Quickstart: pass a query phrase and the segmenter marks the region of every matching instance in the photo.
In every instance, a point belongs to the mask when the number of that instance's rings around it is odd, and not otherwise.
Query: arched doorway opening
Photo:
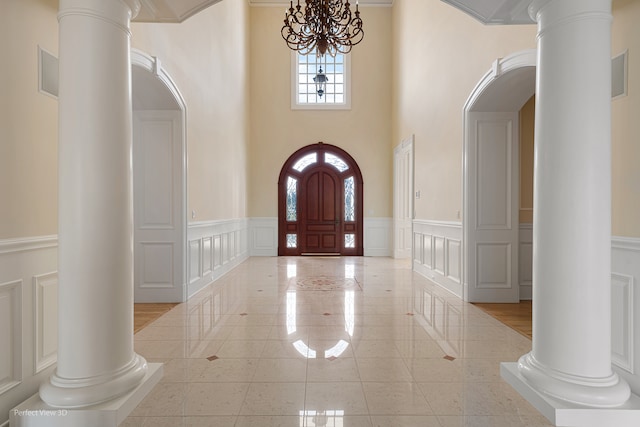
[[[511,54],[503,59],[498,59],[473,90],[464,107],[463,188],[463,254],[464,300],[471,302],[518,302],[521,297],[520,293],[519,270],[521,264],[519,214],[520,210],[519,161],[519,110],[534,95],[536,80],[536,49]]]
[[[278,255],[363,255],[363,183],[361,171],[354,159],[345,151],[336,146],[320,142],[302,148],[292,154],[284,164],[279,177],[278,186]]]
[[[187,208],[186,173],[186,105],[177,87],[156,58],[132,48],[131,55],[132,77],[133,137],[134,235],[134,302],[182,302],[187,300],[186,258]]]

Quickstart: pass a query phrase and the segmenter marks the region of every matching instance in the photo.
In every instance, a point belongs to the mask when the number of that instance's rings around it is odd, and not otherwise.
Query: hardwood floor
[[[134,303],[134,334],[136,333],[174,307],[179,303]]]
[[[478,303],[473,303],[476,306],[508,326],[531,339],[532,337],[532,301],[522,301],[516,304]]]

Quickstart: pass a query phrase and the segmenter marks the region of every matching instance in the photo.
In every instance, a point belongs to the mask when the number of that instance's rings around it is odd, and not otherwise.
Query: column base
[[[553,425],[561,426],[600,427],[605,426],[628,427],[636,427],[640,425],[640,397],[634,394],[622,405],[612,408],[598,408],[574,404],[554,398],[535,389],[521,374],[517,362],[501,363],[501,377],[508,383],[533,406],[545,416]]]
[[[551,369],[539,363],[531,352],[522,356],[518,362],[518,370],[528,383],[541,392],[554,398],[573,404],[591,407],[606,408],[614,408],[623,404],[630,398],[630,386],[613,371],[609,377],[597,378],[577,376]]]
[[[57,371],[51,376],[48,382],[43,383],[40,387],[40,397],[48,406],[60,409],[71,409],[92,406],[115,399],[135,388],[145,376],[147,368],[147,361],[139,355],[134,353],[130,362],[124,367],[118,371],[89,378],[69,379],[57,376]]]
[[[163,374],[163,365],[159,363],[148,363],[145,376],[139,385],[131,391],[123,396],[97,405],[74,409],[64,409],[52,407],[43,402],[37,393],[10,411],[10,426],[15,427],[84,427],[89,426],[116,427],[121,424],[124,420],[162,378]]]

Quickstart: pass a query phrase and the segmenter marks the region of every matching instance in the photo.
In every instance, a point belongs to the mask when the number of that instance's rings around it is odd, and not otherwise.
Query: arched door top
[[[336,146],[321,142],[303,147],[292,154],[283,165],[278,182],[278,225],[279,255],[335,254],[346,255],[363,255],[363,184],[362,175],[356,162],[347,152]]]
[[[358,183],[362,184],[362,175],[358,165],[351,155],[341,148],[334,145],[319,142],[319,143],[308,145],[299,149],[290,156],[284,164],[279,177],[279,184],[283,183],[288,173],[302,173],[306,167],[311,167],[319,165],[327,161],[322,157],[328,155],[331,163],[332,155],[338,158],[334,163],[334,167],[341,173],[350,173],[354,175]],[[341,170],[344,166],[338,167],[339,160],[342,160],[348,169]],[[299,163],[304,159],[309,159],[309,164]],[[317,157],[315,161],[312,161],[312,155],[317,152]]]

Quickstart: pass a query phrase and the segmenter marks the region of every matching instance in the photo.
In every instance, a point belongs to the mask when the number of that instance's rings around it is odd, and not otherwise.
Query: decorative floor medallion
[[[310,276],[308,277],[295,277],[290,279],[290,288],[301,290],[319,291],[362,290],[358,281],[354,278],[347,278],[335,276]]]

